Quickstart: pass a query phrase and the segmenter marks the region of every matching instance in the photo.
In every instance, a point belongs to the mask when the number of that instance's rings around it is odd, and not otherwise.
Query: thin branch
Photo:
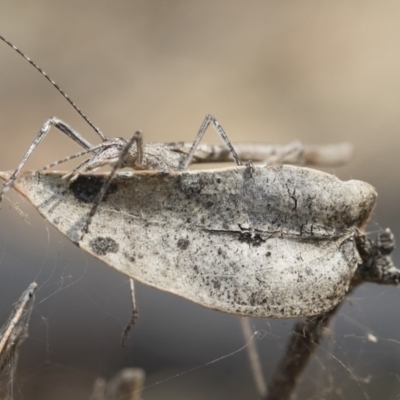
[[[266,396],[267,392],[267,387],[264,378],[262,369],[262,365],[260,361],[259,353],[258,353],[255,341],[252,340],[253,334],[250,326],[249,319],[245,317],[241,317],[240,320],[242,332],[246,343],[249,345],[246,347],[250,365],[257,390],[259,395],[262,397]]]

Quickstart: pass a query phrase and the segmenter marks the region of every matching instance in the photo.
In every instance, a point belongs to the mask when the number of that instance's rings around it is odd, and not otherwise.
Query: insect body
[[[355,237],[370,214],[377,194],[369,184],[356,181],[342,182],[333,176],[308,169],[286,166],[275,169],[251,164],[241,168],[243,160],[268,160],[274,164],[283,162],[336,164],[348,160],[351,150],[347,144],[310,149],[298,144],[280,147],[246,144],[233,147],[218,121],[211,115],[206,116],[193,143],[142,144],[142,134],[138,131],[128,141],[121,138],[108,139],[44,71],[11,43],[1,36],[3,40],[43,74],[97,133],[101,140],[101,144],[93,145],[67,124],[54,116],[45,122],[15,170],[1,175],[6,182],[0,190],[0,200],[8,189],[14,186],[30,200],[42,215],[79,246],[134,279],[181,296],[207,307],[236,314],[269,317],[289,317],[315,315],[330,309],[344,297],[359,259],[355,244]],[[79,156],[89,156],[72,171],[64,173],[21,173],[25,163],[53,125],[83,148],[81,152],[50,164],[45,169]],[[186,172],[189,163],[233,159],[238,167],[231,169]],[[210,123],[224,142],[220,145],[199,144]],[[111,175],[84,175],[106,165],[113,165]],[[119,167],[130,167],[135,171],[131,177],[115,176]]]

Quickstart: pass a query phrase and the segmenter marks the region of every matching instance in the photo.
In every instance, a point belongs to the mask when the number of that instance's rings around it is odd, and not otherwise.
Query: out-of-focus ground
[[[358,178],[373,184],[379,193],[378,207],[368,230],[372,233],[389,225],[399,237],[400,51],[400,3],[396,1],[238,1],[83,1],[53,2],[38,0],[31,2],[0,2],[0,32],[40,64],[108,136],[129,136],[137,129],[143,130],[146,141],[192,141],[205,114],[215,114],[233,141],[288,142],[297,139],[307,143],[351,142],[357,150],[351,165],[333,170],[342,179]],[[126,349],[119,348],[119,336],[129,316],[129,295],[127,279],[77,249],[40,218],[21,198],[10,193],[0,212],[0,319],[5,320],[13,302],[34,278],[40,283],[30,336],[22,350],[14,397],[29,399],[87,399],[96,376],[110,377],[123,366],[141,366],[149,373],[143,399],[257,399],[244,351],[180,377],[173,376],[228,354],[244,345],[237,318],[207,310],[175,297],[140,285],[137,289],[141,315]],[[298,398],[355,399],[393,399],[400,391],[399,372],[400,328],[397,318],[400,289],[369,285],[359,289],[337,317],[330,338],[304,377]],[[14,169],[43,122],[53,114],[68,122],[94,143],[99,139],[54,88],[27,63],[4,44],[0,42],[0,170]],[[265,338],[258,342],[267,379],[271,376],[294,321],[254,320],[254,326],[268,332]],[[74,143],[53,130],[27,166],[35,169],[78,150]],[[10,206],[15,200],[28,216],[29,224]],[[369,332],[379,340],[376,344],[366,340]],[[211,131],[206,139],[219,140]],[[171,376],[167,382],[155,383]]]

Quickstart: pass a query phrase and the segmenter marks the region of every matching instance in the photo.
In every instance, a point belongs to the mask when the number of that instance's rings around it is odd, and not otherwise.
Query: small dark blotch
[[[271,252],[268,251],[266,254],[266,257],[270,257],[271,256]]]
[[[89,244],[93,251],[98,255],[102,256],[107,254],[108,253],[114,253],[118,252],[119,248],[119,246],[117,242],[113,239],[109,237],[98,237],[92,240],[91,240]]]
[[[180,176],[180,187],[183,193],[184,193],[188,196],[192,196],[200,194],[203,188],[204,184],[200,178],[198,176],[189,174]]]
[[[239,240],[240,242],[251,243],[251,238],[252,236],[250,232],[241,232],[239,236]]]
[[[135,254],[131,254],[124,252],[124,256],[129,262],[134,263],[135,261]]]
[[[191,242],[187,239],[184,239],[182,238],[178,240],[177,243],[178,248],[180,248],[182,250],[186,250],[188,247],[190,243]]]
[[[80,175],[75,181],[70,184],[70,189],[77,200],[86,203],[93,203],[104,184],[105,178],[104,176],[90,175]],[[111,183],[107,190],[103,199],[104,202],[110,194],[115,193],[118,189],[118,185],[115,183]]]
[[[164,178],[162,177],[167,177],[171,174],[170,173],[169,171],[165,171],[161,170],[162,171],[157,171],[157,174],[158,176]]]
[[[247,231],[245,232],[240,232],[239,239],[240,242],[244,242],[250,244],[255,247],[259,246],[263,243],[267,241],[266,240],[262,238],[260,234],[252,234],[251,232]]]
[[[215,279],[213,279],[212,282],[214,289],[219,290],[220,290],[221,286],[221,282],[219,280]]]

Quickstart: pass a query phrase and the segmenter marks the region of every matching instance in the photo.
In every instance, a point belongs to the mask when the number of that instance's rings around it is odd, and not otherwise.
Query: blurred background
[[[106,135],[130,137],[137,128],[143,130],[146,141],[192,141],[206,113],[214,113],[232,140],[283,143],[298,139],[305,143],[351,142],[357,151],[350,165],[330,170],[344,180],[355,178],[370,182],[379,192],[378,206],[368,229],[371,235],[388,226],[400,237],[398,184],[400,116],[400,3],[394,0],[300,1],[181,0],[53,1],[38,0],[31,2],[0,1],[0,33],[29,55],[63,88]],[[119,346],[121,333],[130,316],[129,284],[126,278],[78,249],[47,224],[21,197],[9,191],[0,213],[0,323],[5,321],[19,295],[34,279],[40,284],[28,338],[21,350],[14,399],[88,399],[96,376],[108,378],[126,365],[145,368],[147,376],[143,399],[257,399],[245,351],[228,356],[244,345],[238,318],[202,308],[177,297],[137,284],[140,318],[125,349]],[[365,284],[347,300],[331,327],[331,333],[303,376],[296,395],[302,399],[394,399],[400,391],[400,326],[397,317],[400,289]],[[0,170],[14,169],[46,118],[57,115],[95,143],[100,139],[50,84],[22,58],[0,42]],[[251,320],[252,328],[265,330],[265,337],[257,341],[267,381],[271,377],[291,332],[294,320]],[[76,145],[54,129],[37,150],[26,168],[35,169],[79,150]],[[219,141],[211,129],[207,141]],[[370,333],[378,339],[375,344],[367,339]],[[205,363],[227,356],[209,366]],[[179,375],[199,366],[194,372]],[[394,261],[400,265],[397,252]]]

